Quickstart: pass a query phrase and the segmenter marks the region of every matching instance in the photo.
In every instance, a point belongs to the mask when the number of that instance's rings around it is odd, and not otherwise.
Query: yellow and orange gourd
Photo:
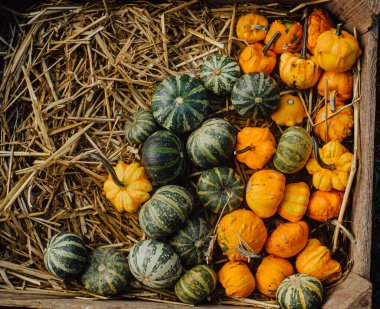
[[[330,72],[324,71],[317,85],[318,92],[321,96],[325,96],[325,81],[327,78],[327,85],[328,85],[327,89],[328,95],[327,99],[331,101],[331,98],[341,101],[346,101],[352,98],[353,92],[353,76],[351,71],[340,72]]]
[[[299,97],[289,94],[285,94],[280,97],[278,106],[274,113],[271,116],[272,120],[276,122],[280,126],[288,126],[288,127],[296,125],[302,123],[303,120],[307,115],[302,103]]]
[[[333,23],[327,12],[324,11],[319,9],[315,8],[313,12],[310,15],[308,21],[308,30],[307,47],[309,51],[313,54],[314,54],[316,43],[318,38],[320,34],[333,28]]]
[[[291,183],[286,185],[285,189],[284,196],[278,208],[278,214],[285,219],[293,222],[297,222],[301,220],[307,210],[310,194],[310,190],[307,184],[303,182],[298,183]]]
[[[271,24],[267,34],[264,41],[266,45],[276,33],[280,31],[280,36],[274,43],[271,48],[276,54],[291,53],[298,52],[301,48],[301,44],[303,32],[302,25],[298,22],[286,20],[275,20]]]
[[[247,42],[248,43],[254,43],[262,40],[266,37],[268,29],[268,22],[267,18],[259,14],[250,13],[240,17],[237,23],[236,29],[236,33],[238,38]]]
[[[326,191],[317,190],[312,194],[307,210],[306,215],[310,218],[320,222],[324,222],[328,220],[333,219],[338,217],[342,202],[344,193],[336,190]]]

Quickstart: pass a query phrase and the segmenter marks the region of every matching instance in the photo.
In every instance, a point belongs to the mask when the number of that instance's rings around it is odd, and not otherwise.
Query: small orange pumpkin
[[[327,99],[331,101],[331,97],[338,100],[342,101],[346,101],[352,98],[353,92],[353,76],[351,71],[347,71],[339,73],[324,71],[317,85],[318,89],[318,93],[322,96],[326,95],[325,94],[325,78],[328,82],[328,95]]]
[[[293,183],[287,184],[285,188],[284,197],[280,204],[278,208],[278,214],[282,217],[292,222],[297,222],[301,220],[307,209],[309,201],[310,194],[310,190],[308,185],[303,182],[298,183]]]
[[[263,40],[266,36],[268,28],[268,19],[263,16],[258,14],[250,13],[240,17],[237,23],[236,29],[236,33],[238,38],[245,41],[249,43],[254,43]]]
[[[307,47],[312,54],[314,54],[314,52],[318,36],[322,33],[333,28],[333,22],[327,13],[328,12],[315,8],[314,7],[314,11],[310,14],[308,22],[308,32]]]
[[[271,24],[267,34],[264,41],[266,45],[270,40],[278,31],[282,34],[271,47],[271,51],[272,49],[276,54],[291,53],[298,52],[301,48],[301,43],[303,32],[302,26],[299,22],[295,22],[287,20],[275,20]]]
[[[285,94],[280,97],[278,106],[274,113],[271,116],[272,120],[276,122],[280,126],[287,126],[289,127],[298,124],[302,123],[303,119],[307,116],[306,112],[299,97],[289,94]]]
[[[307,210],[307,216],[312,219],[322,222],[338,217],[342,202],[344,193],[343,192],[334,190],[326,192],[326,191],[317,190],[312,194]]]

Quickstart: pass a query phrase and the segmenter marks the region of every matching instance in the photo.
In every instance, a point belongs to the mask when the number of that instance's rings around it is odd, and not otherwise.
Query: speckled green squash
[[[227,120],[216,118],[211,118],[203,123],[201,127],[194,131],[189,137],[187,141],[186,148],[188,156],[193,164],[201,168],[207,168],[219,165],[232,156],[235,147],[236,139],[236,133],[234,128]]]
[[[312,145],[311,138],[308,132],[303,128],[299,126],[294,126],[285,130],[281,137],[277,147],[277,151],[273,159],[273,163],[278,170],[283,173],[293,173],[297,172],[303,168],[307,162],[310,156],[312,149]]]
[[[127,141],[132,144],[140,144],[144,142],[147,138],[155,132],[157,127],[152,114],[150,111],[146,111],[141,109],[139,109],[131,116],[131,120],[126,122],[124,131]]]
[[[315,309],[320,308],[323,298],[323,288],[322,284],[319,279],[305,274],[296,274],[286,278],[280,285],[277,290],[276,295],[278,303],[282,309]]]
[[[174,76],[170,76],[164,79],[156,88],[153,95],[151,106],[152,113],[157,123],[167,129],[176,133],[181,133],[194,130],[196,128],[202,123],[210,108],[207,91],[200,82],[199,80],[184,74],[182,75]]]
[[[167,185],[158,189],[151,198],[142,207],[139,214],[139,222],[142,229],[148,236],[154,239],[160,239],[168,236],[180,228],[180,227],[187,219],[193,208],[193,197],[185,188],[175,185]]]
[[[231,99],[236,111],[242,116],[246,118],[251,118],[254,120],[260,119],[272,114],[275,110],[277,108],[280,96],[280,92],[276,81],[268,74],[260,72],[261,73],[256,73],[246,74],[240,77],[238,81],[235,84],[232,91]]]
[[[172,183],[185,172],[186,165],[185,152],[184,146],[179,138],[174,133],[164,130],[156,132],[147,139],[144,144],[142,150],[142,160],[147,174],[153,185],[163,185]]]
[[[92,293],[103,296],[112,296],[117,295],[123,292],[128,284],[132,279],[132,275],[129,269],[127,256],[123,252],[110,248],[99,248],[94,250],[89,260],[88,266],[83,273],[81,279],[85,288]]]
[[[76,276],[84,269],[88,255],[82,239],[76,234],[68,232],[60,232],[52,237],[48,243],[44,255],[44,261],[46,269],[53,275],[62,279],[68,279]]]
[[[132,247],[128,258],[130,268],[133,275],[138,281],[152,288],[168,288],[173,286],[181,276],[182,272],[182,266],[179,258],[175,252],[171,249],[169,245],[163,243],[156,240],[143,240],[136,244]]]
[[[205,300],[214,290],[216,286],[217,282],[217,276],[214,270],[206,265],[199,265],[194,267],[185,273],[175,285],[175,292],[178,298],[183,302],[189,304],[196,304],[201,302]]]
[[[227,56],[218,54],[210,57],[201,65],[200,70],[200,78],[205,88],[214,94],[222,96],[231,93],[233,87],[238,78],[241,76],[240,66],[231,58]]]
[[[193,266],[205,263],[205,255],[208,249],[210,241],[210,237],[212,232],[211,226],[207,224],[205,220],[197,216],[192,216],[194,217],[189,218],[181,228],[181,229],[174,233],[170,239],[170,245],[173,249],[179,256],[184,267],[189,268],[193,267]]]

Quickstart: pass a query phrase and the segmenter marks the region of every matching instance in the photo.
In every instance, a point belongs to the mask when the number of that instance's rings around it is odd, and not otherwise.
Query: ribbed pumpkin
[[[151,112],[146,110],[138,109],[132,116],[130,121],[126,121],[124,132],[126,138],[129,143],[134,144],[140,144],[144,142],[148,137],[156,131],[156,124],[153,116]]]
[[[298,22],[287,20],[274,20],[271,24],[267,34],[265,38],[265,44],[267,44],[271,38],[275,35],[275,33],[279,31],[281,35],[271,47],[271,49],[277,54],[298,52],[301,48],[301,43],[303,32],[302,25]]]
[[[294,274],[294,270],[292,264],[287,260],[282,258],[270,256],[263,257],[263,259],[257,270],[255,278],[256,282],[257,288],[261,293],[267,296],[272,298],[276,297],[276,293],[277,289],[283,280],[287,277]]]
[[[151,109],[156,122],[163,127],[175,133],[181,133],[191,131],[198,127],[202,122],[209,111],[210,106],[209,104],[207,92],[201,83],[196,79],[184,74],[182,75],[174,76],[170,76],[164,79],[156,88],[152,98]]]
[[[231,58],[227,56],[223,55],[214,55],[206,60],[200,67],[200,78],[205,88],[214,94],[222,96],[231,93],[233,86],[237,80],[241,76],[241,72],[238,64]]]
[[[214,270],[210,267],[206,265],[198,265],[187,271],[178,281],[175,286],[175,292],[177,297],[184,303],[191,304],[195,304],[199,303],[203,301],[213,292],[216,287],[217,283],[217,276]]]
[[[99,248],[94,250],[90,258],[87,266],[82,275],[81,280],[85,288],[92,293],[103,296],[113,296],[122,293],[132,278],[129,268],[127,256],[122,252],[115,249],[107,248]]]
[[[301,124],[303,120],[307,115],[302,103],[299,97],[289,94],[285,94],[280,97],[278,106],[274,113],[271,116],[272,120],[276,122],[280,126],[285,126],[289,127],[293,126],[297,124]]]
[[[207,168],[219,165],[232,156],[236,141],[236,135],[234,127],[226,120],[217,118],[211,118],[204,122],[201,127],[194,131],[188,138],[186,146],[188,156],[193,164],[201,168]]]
[[[308,21],[308,32],[307,47],[312,54],[314,54],[316,43],[318,38],[320,34],[333,28],[333,22],[327,13],[328,12],[315,8],[314,7],[314,11],[310,14]]]
[[[48,242],[47,246],[44,253],[44,263],[47,270],[53,275],[61,279],[67,279],[77,276],[83,269],[87,260],[87,254],[85,246],[82,239],[76,234],[68,232],[60,232],[52,237]]]
[[[254,43],[260,41],[264,39],[267,33],[268,27],[268,22],[267,18],[259,14],[250,13],[240,17],[237,23],[236,28],[236,33],[238,38],[247,42],[248,43]]]
[[[283,223],[278,226],[269,236],[265,246],[266,251],[270,254],[280,257],[285,258],[289,258],[298,254],[301,250],[305,248],[308,240],[309,229],[307,223],[303,221],[294,223],[292,222]]]
[[[180,258],[183,266],[189,268],[201,264],[205,262],[205,255],[208,249],[210,241],[210,237],[212,232],[211,226],[207,224],[205,220],[197,216],[192,216],[194,217],[189,218],[181,228],[172,235],[169,241],[170,245]]]
[[[163,185],[174,182],[175,180],[185,172],[185,161],[186,163],[184,146],[179,138],[173,133],[164,130],[153,133],[145,142],[142,149],[142,160],[144,164],[145,170],[153,185]]]
[[[290,183],[285,186],[284,198],[282,200],[278,208],[278,214],[282,217],[292,222],[297,222],[301,220],[307,210],[310,194],[310,190],[307,184],[303,182],[297,183]]]
[[[286,278],[280,285],[277,290],[276,297],[281,309],[315,309],[320,308],[323,298],[323,287],[321,282],[316,278],[308,275],[302,274],[296,274]]]
[[[222,212],[224,207],[224,213],[227,213],[239,208],[244,198],[244,185],[240,175],[230,168],[222,167],[217,167],[210,169],[203,172],[200,177],[197,184],[197,194],[203,206],[208,210],[214,213],[218,214]]]
[[[253,73],[249,74],[244,74],[234,85],[231,95],[232,102],[237,112],[242,116],[246,118],[251,118],[254,120],[260,119],[272,114],[277,107],[280,94],[278,86],[275,80],[269,75],[265,73]]]
[[[187,219],[193,208],[193,197],[185,188],[175,185],[168,185],[160,188],[156,191],[149,201],[146,202],[141,209],[139,215],[139,221],[141,229],[150,237],[154,239],[160,239],[168,236],[177,230]]]
[[[261,170],[254,173],[250,178],[247,185],[246,192],[246,200],[248,205],[253,211],[256,215],[262,218],[268,218],[274,215],[276,212],[280,203],[283,198],[285,189],[285,184],[286,180],[284,175],[274,170]]]
[[[338,217],[342,202],[344,193],[340,191],[332,190],[327,192],[325,191],[317,190],[312,194],[307,210],[307,216],[312,219],[322,222]]]
[[[293,126],[285,130],[281,137],[277,147],[277,151],[273,158],[273,162],[275,166],[280,172],[285,173],[293,173],[297,172],[303,168],[307,162],[310,156],[312,149],[312,145],[311,138],[308,132],[303,128],[299,126]]]
[[[318,92],[321,96],[325,96],[325,79],[329,80],[328,81],[328,98],[330,101],[332,97],[337,99],[335,100],[346,101],[352,98],[353,92],[353,76],[351,71],[347,71],[338,73],[334,72],[329,72],[325,71],[321,76],[317,86],[318,88]]]
[[[245,209],[239,209],[224,215],[220,221],[217,230],[217,237],[218,243],[222,250],[224,255],[228,257],[230,261],[234,261],[241,260],[246,261],[248,257],[242,256],[235,247],[244,242],[250,247],[246,249],[257,254],[262,250],[267,238],[267,231],[263,221],[260,217],[256,216],[253,212]]]
[[[156,240],[142,240],[131,248],[128,259],[130,269],[134,277],[143,284],[153,288],[165,288],[172,287],[180,277],[182,273],[182,267],[178,255],[171,249],[169,245],[160,242]]]

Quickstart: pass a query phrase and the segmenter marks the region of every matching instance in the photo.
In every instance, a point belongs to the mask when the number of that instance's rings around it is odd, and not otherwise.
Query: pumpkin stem
[[[322,159],[320,156],[319,151],[318,145],[316,139],[313,137],[311,137],[313,148],[315,158],[319,165],[324,169],[332,170],[335,169],[335,165],[333,164],[326,164]]]
[[[261,25],[252,25],[251,28],[251,30],[260,30],[264,31],[268,30],[268,27]]]
[[[338,226],[347,237],[354,245],[355,243],[356,245],[357,241],[353,234],[342,224],[338,221],[338,220],[334,219],[330,221],[331,224],[335,226]]]
[[[308,11],[306,8],[304,12],[305,18],[303,28],[303,35],[302,44],[301,55],[301,59],[307,59],[306,49],[308,34],[308,18],[309,20]]]
[[[336,28],[336,36],[340,37],[342,34],[342,28],[343,24],[341,23],[339,23]]]
[[[261,255],[254,252],[254,251],[249,245],[240,235],[237,231],[233,229],[232,231],[233,231],[239,242],[239,243],[235,248],[238,252],[240,254],[248,258],[260,258],[261,256]]]
[[[335,107],[337,106],[335,106],[336,90],[334,90],[330,92],[330,108],[331,112],[335,112]]]
[[[234,155],[240,154],[248,151],[252,149],[254,147],[252,146],[248,146],[242,149],[238,150],[236,150],[234,151]]]
[[[268,42],[264,47],[261,52],[261,54],[265,56],[269,50],[270,48],[280,36],[281,34],[278,30],[271,38]]]

